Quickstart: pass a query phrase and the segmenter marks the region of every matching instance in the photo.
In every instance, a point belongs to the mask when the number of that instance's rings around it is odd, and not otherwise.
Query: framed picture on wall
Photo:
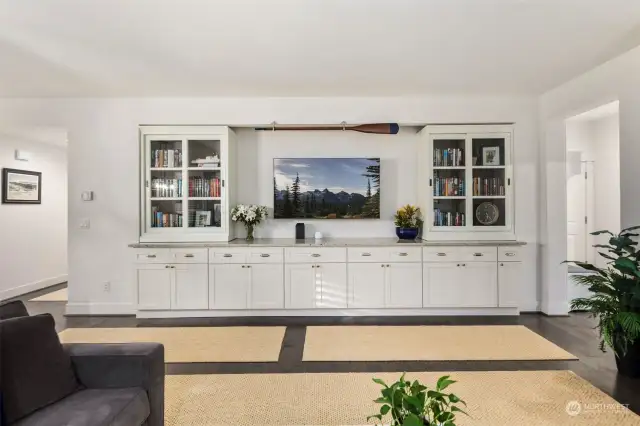
[[[41,181],[42,175],[40,172],[3,168],[2,177],[2,204],[41,204]]]

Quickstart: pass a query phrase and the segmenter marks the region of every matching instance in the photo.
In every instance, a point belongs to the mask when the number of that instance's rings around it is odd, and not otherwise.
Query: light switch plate
[[[85,191],[81,193],[81,197],[83,201],[92,201],[93,199],[93,191]]]
[[[80,224],[80,228],[83,229],[90,229],[90,219],[82,219],[81,223]]]

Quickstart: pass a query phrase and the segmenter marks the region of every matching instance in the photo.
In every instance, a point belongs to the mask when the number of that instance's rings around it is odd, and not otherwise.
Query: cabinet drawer
[[[498,261],[522,261],[523,255],[523,251],[518,247],[498,247]]]
[[[353,263],[368,262],[374,263],[385,262],[421,262],[421,247],[374,247],[370,248],[364,247],[347,248],[348,257],[348,261]]]
[[[165,248],[163,249],[135,249],[135,262],[138,263],[154,264],[161,263],[172,263],[172,258],[171,254],[170,249]]]
[[[185,264],[185,263],[198,264],[204,264],[208,263],[208,252],[206,248],[175,248],[171,250],[172,263]]]
[[[288,263],[316,263],[339,262],[346,262],[347,258],[346,248],[306,247],[297,247],[295,248],[285,248],[285,261]]]
[[[424,262],[444,261],[497,261],[497,248],[489,246],[480,246],[470,247],[425,247],[423,250]]]
[[[252,264],[279,263],[283,263],[284,259],[283,250],[282,248],[251,248],[246,250],[246,262]]]
[[[247,249],[239,248],[209,248],[209,263],[218,264],[230,264],[247,263]]]

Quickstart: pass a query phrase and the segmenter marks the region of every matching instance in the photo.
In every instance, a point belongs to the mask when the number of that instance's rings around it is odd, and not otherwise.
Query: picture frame
[[[500,166],[500,147],[496,146],[490,147],[482,147],[482,166]]]
[[[42,172],[31,171],[7,168],[3,168],[2,173],[2,204],[41,204],[42,182]]]
[[[211,211],[196,211],[195,214],[195,227],[204,227],[211,226]]]

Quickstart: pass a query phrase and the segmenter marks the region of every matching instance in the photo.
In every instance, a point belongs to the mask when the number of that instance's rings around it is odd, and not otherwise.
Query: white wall
[[[566,265],[560,264],[566,257],[566,192],[565,167],[566,135],[564,121],[568,118],[614,101],[619,100],[620,163],[621,227],[630,226],[640,223],[640,188],[637,184],[640,179],[640,168],[636,165],[640,154],[640,85],[640,46],[600,66],[541,96],[540,101],[540,121],[541,147],[540,176],[544,181],[541,186],[540,199],[545,201],[540,205],[540,242],[541,246],[543,311],[553,314],[565,314],[567,310],[567,274]]]
[[[526,247],[528,268],[523,275],[521,305],[524,310],[535,310],[539,301],[537,282],[537,149],[537,103],[535,98],[452,97],[425,98],[358,98],[206,99],[40,99],[0,100],[0,119],[20,123],[64,126],[69,132],[69,313],[133,313],[134,288],[131,250],[126,246],[138,239],[138,125],[143,124],[226,124],[232,126],[262,125],[275,121],[284,124],[322,124],[376,122],[398,122],[405,125],[422,125],[426,123],[515,123],[514,146],[517,238],[528,243]],[[330,140],[308,133],[270,136],[240,130],[239,177],[238,201],[269,204],[272,195],[270,163],[273,156],[336,155],[366,155],[378,153],[383,159],[383,189],[387,193],[382,211],[388,217],[398,204],[417,201],[415,190],[418,178],[409,136],[405,130],[398,138],[349,134],[348,141]],[[392,223],[388,220],[375,223],[351,223],[319,224],[320,229],[330,235],[393,235]],[[293,226],[286,222],[268,222],[258,235],[291,237]],[[95,190],[95,201],[83,203],[78,195],[84,190]],[[91,230],[81,230],[78,225],[83,218],[91,219]],[[102,283],[111,282],[111,292],[104,292]]]
[[[66,133],[53,129],[21,129],[2,127],[0,131],[0,167],[42,172],[42,203],[38,205],[10,204],[0,204],[0,260],[2,273],[0,280],[0,300],[4,299],[66,281],[67,277],[67,162]],[[15,149],[27,151],[33,156],[29,162],[15,160]]]

